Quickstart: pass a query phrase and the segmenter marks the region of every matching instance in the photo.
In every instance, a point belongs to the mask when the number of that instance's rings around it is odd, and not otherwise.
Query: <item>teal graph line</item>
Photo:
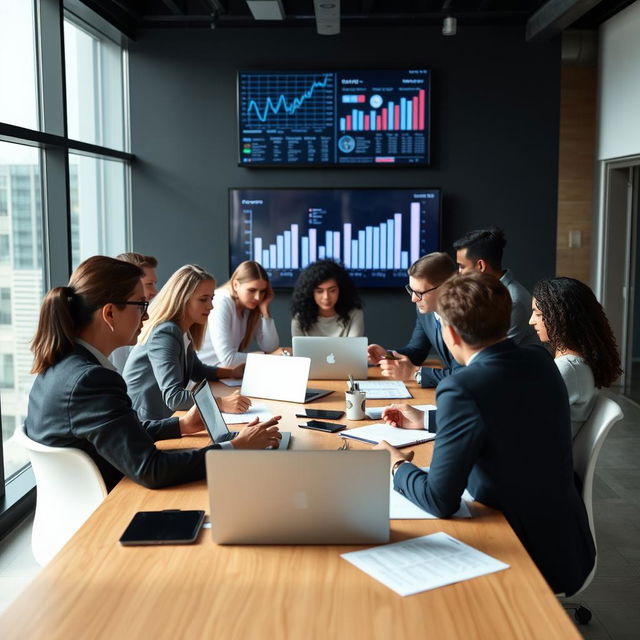
[[[252,109],[254,109],[257,117],[262,122],[266,122],[270,111],[275,115],[284,110],[287,115],[293,115],[303,104],[308,99],[312,97],[316,88],[322,88],[326,87],[332,75],[327,74],[322,81],[314,81],[306,92],[304,92],[300,97],[296,97],[288,104],[285,96],[282,93],[274,104],[271,97],[267,97],[262,115],[256,101],[252,99],[249,103],[247,110],[248,117]]]

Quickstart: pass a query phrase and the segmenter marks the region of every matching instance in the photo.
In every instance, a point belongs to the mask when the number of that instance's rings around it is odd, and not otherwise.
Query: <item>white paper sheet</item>
[[[434,439],[436,434],[425,430],[405,429],[395,427],[382,423],[374,424],[347,430],[340,433],[341,437],[363,441],[373,444],[377,444],[383,440],[396,447],[402,447],[409,446]]]
[[[438,519],[436,516],[422,509],[409,500],[394,489],[392,476],[390,476],[390,519]],[[467,503],[463,497],[460,504],[460,508],[454,513],[453,517],[467,518],[471,518],[472,516]]]
[[[406,596],[506,569],[508,565],[465,544],[443,532],[441,532],[400,542],[343,554],[343,558],[361,570],[402,596]]]
[[[258,418],[260,422],[270,419],[274,414],[265,405],[259,404],[253,404],[248,411],[240,414],[222,413],[223,419],[227,425],[241,424],[250,422],[256,418]]]
[[[400,399],[412,397],[404,382],[395,380],[374,380],[370,381],[364,380],[358,380],[357,383],[361,391],[366,391],[367,399]]]
[[[381,419],[383,410],[384,410],[385,406],[381,407],[370,407],[366,409],[366,414],[369,418],[373,420],[377,420]],[[437,409],[435,405],[428,404],[426,405],[410,405],[415,408],[424,411]]]
[[[217,380],[220,382],[230,387],[239,387],[243,384],[241,379],[231,379],[227,378],[229,379],[223,379]]]

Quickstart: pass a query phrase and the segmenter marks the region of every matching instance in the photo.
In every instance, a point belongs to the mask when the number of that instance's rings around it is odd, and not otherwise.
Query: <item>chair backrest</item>
[[[595,542],[595,532],[593,518],[592,493],[595,468],[600,451],[607,436],[613,425],[623,418],[623,413],[619,405],[613,400],[599,393],[594,407],[589,417],[576,436],[573,443],[573,460],[574,470],[582,482],[582,496],[587,510],[591,532]]]
[[[47,446],[33,441],[27,435],[22,424],[15,429],[14,439],[28,451],[36,481],[37,489],[36,509],[32,534],[32,548],[35,559],[39,564],[44,565],[57,553],[91,514],[107,495],[106,487],[100,471],[89,455],[79,449]]]

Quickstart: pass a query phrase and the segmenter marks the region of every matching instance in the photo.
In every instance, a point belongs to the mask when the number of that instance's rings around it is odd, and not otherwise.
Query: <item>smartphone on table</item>
[[[344,415],[344,411],[336,410],[332,410],[312,409],[304,408],[300,412],[296,413],[296,417],[303,418],[319,419],[332,420],[336,420],[340,418]]]
[[[322,431],[326,432],[333,433],[337,432],[346,428],[346,425],[340,424],[331,423],[318,420],[308,420],[306,424],[299,424],[298,427],[309,429]]]

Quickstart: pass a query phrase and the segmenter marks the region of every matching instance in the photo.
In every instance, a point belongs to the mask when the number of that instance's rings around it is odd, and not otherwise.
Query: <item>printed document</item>
[[[259,404],[253,404],[246,412],[238,414],[226,413],[222,413],[223,419],[227,425],[249,423],[257,417],[261,423],[271,418],[274,414],[265,405]]]
[[[367,408],[366,413],[367,417],[373,420],[377,420],[381,419],[383,410],[384,410],[385,406],[380,407],[371,407]],[[427,404],[429,405],[410,405],[417,409],[424,411],[433,410],[437,409],[435,405]]]
[[[402,596],[407,596],[509,568],[508,565],[469,546],[443,532],[432,534],[404,541],[343,554],[342,557],[367,574]]]
[[[358,380],[356,382],[360,391],[365,391],[368,399],[396,399],[411,398],[412,396],[408,390],[404,382],[395,380]]]

